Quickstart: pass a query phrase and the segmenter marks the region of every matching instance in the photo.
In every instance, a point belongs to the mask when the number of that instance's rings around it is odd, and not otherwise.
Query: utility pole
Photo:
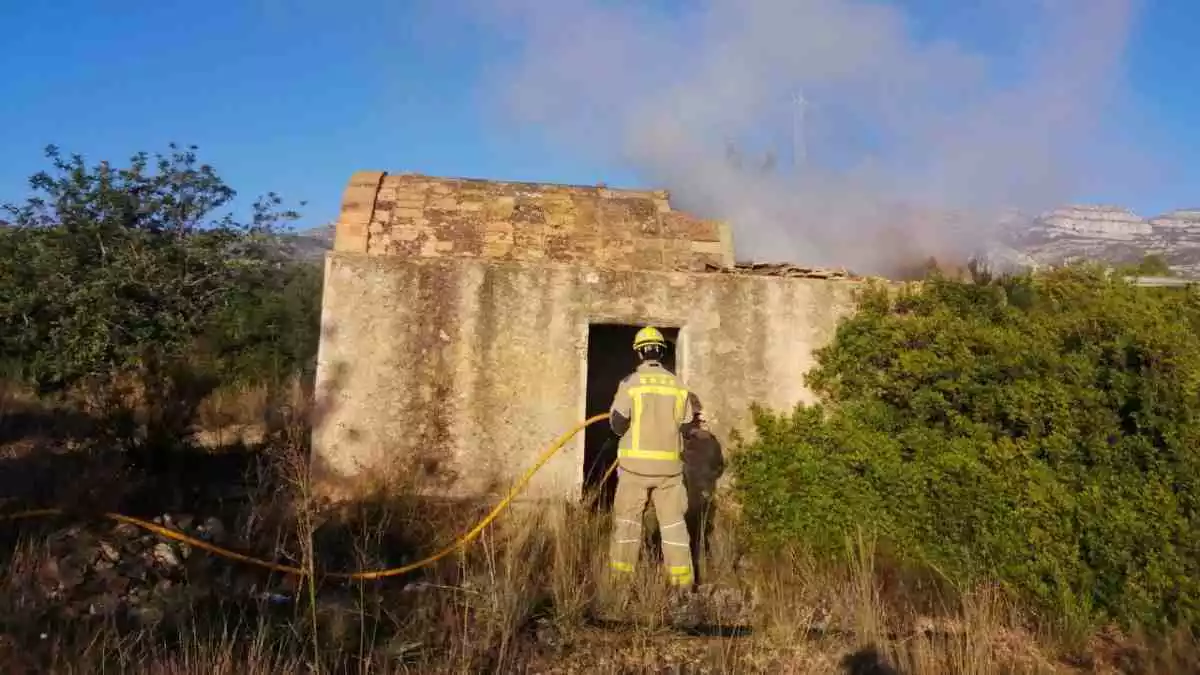
[[[797,171],[803,170],[807,164],[806,114],[808,103],[801,88],[796,95],[795,102],[796,106],[793,112],[793,128],[792,149],[793,169]]]

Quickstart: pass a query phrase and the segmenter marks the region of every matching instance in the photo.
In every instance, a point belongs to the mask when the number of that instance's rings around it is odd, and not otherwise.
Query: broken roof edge
[[[610,186],[605,181],[591,184],[490,178],[467,176],[436,175],[413,171],[401,171],[399,172],[382,172],[387,176],[429,180],[429,181],[521,187],[533,190],[541,189],[546,190],[564,189],[588,191],[594,191],[603,196],[608,193],[624,196],[635,196],[653,199],[670,199],[669,190]]]
[[[751,276],[765,276],[832,280],[863,281],[869,278],[858,275],[843,267],[833,267],[811,266],[785,262],[736,261],[730,266],[723,268],[709,266],[706,272],[715,273],[735,274]]]

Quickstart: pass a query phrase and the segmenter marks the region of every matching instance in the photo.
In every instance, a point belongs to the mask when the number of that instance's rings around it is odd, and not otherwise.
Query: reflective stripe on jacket
[[[681,425],[693,418],[692,396],[675,375],[656,362],[644,362],[620,383],[610,411],[630,421],[627,430],[622,434],[618,446],[618,456],[621,468],[637,474],[652,476],[667,476],[679,474],[683,470]]]

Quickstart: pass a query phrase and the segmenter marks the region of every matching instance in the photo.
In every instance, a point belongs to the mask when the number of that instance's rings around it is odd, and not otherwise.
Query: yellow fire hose
[[[449,546],[421,560],[397,568],[361,571],[349,573],[325,573],[326,577],[354,580],[369,580],[401,575],[431,564],[464,547],[473,540],[510,505],[512,501],[525,487],[534,474],[578,432],[591,424],[608,418],[609,414],[600,414],[583,421],[561,436],[544,451],[533,466],[521,477],[501,502],[473,528],[458,538]],[[107,512],[101,515],[108,519],[142,528],[167,539],[178,541],[219,556],[279,572],[303,577],[311,574],[308,570],[252,557],[217,546],[175,530],[141,519],[117,513]],[[57,508],[47,508],[0,515],[0,522],[61,515],[65,511]],[[613,462],[601,482],[607,479],[617,465]]]

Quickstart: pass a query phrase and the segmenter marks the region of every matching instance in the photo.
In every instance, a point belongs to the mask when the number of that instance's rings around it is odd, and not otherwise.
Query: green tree
[[[818,550],[837,551],[845,533],[863,524],[882,534],[902,559],[933,564],[959,582],[997,577],[1016,593],[1058,611],[1152,624],[1200,621],[1200,303],[1194,294],[1137,288],[1089,266],[1027,276],[960,282],[935,276],[913,290],[869,289],[861,297],[858,313],[841,324],[834,341],[822,351],[807,381],[824,402],[783,414],[756,410],[756,439],[736,453],[737,488],[751,535],[766,545],[802,542]]]
[[[1136,265],[1129,270],[1129,274],[1143,276],[1174,276],[1174,272],[1164,257],[1157,254],[1148,254]]]
[[[171,144],[169,154],[135,154],[125,168],[87,164],[81,155],[64,156],[55,146],[46,150],[53,169],[35,174],[30,181],[34,194],[22,204],[4,205],[12,224],[0,232],[0,340],[6,373],[32,383],[42,395],[59,396],[86,390],[94,402],[115,406],[133,396],[149,402],[147,426],[153,441],[182,438],[201,398],[236,367],[230,365],[255,347],[263,332],[230,330],[259,319],[255,313],[271,306],[265,298],[288,284],[289,263],[276,238],[278,224],[297,216],[280,208],[281,199],[273,193],[255,202],[249,223],[221,213],[236,196],[210,165],[199,163],[193,147],[183,149]]]

